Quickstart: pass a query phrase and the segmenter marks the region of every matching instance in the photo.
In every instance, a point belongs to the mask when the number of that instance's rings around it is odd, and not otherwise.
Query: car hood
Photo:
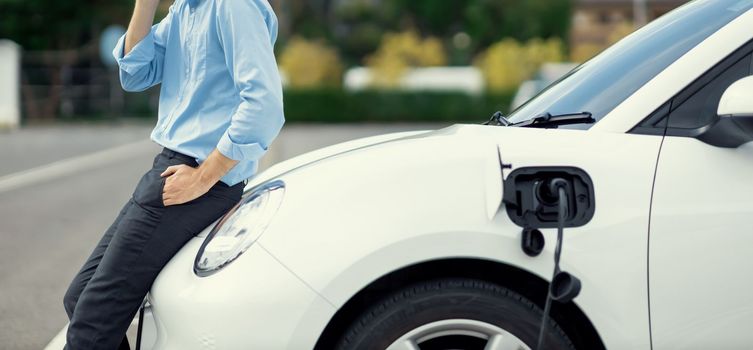
[[[276,178],[284,174],[307,166],[332,157],[365,148],[401,139],[415,137],[423,135],[430,135],[439,131],[424,130],[419,131],[413,131],[392,133],[363,138],[353,140],[329,146],[305,153],[281,162],[274,165],[250,179],[246,189],[250,189],[269,180]]]
[[[497,145],[493,137],[483,131],[487,126],[458,124],[442,129],[394,133],[359,139],[319,149],[279,163],[260,173],[249,182],[246,189],[250,189],[270,180],[284,177],[288,174],[309,171],[316,174],[317,165],[332,162],[338,162],[346,168],[362,166],[371,159],[387,157],[399,158],[402,165],[406,162],[418,165],[410,174],[406,173],[406,178],[411,176],[417,179],[426,176],[453,176],[451,172],[437,173],[437,169],[451,168],[456,164],[464,164],[473,168],[482,170],[481,175],[466,179],[457,178],[447,179],[454,182],[461,181],[477,182],[482,179],[489,195],[486,199],[487,212],[491,218],[498,210],[502,198],[502,175],[499,162]],[[396,170],[401,171],[395,163]],[[416,172],[427,172],[421,175]]]

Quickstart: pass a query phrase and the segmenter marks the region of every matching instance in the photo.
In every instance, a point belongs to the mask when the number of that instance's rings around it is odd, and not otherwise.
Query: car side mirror
[[[730,86],[723,94],[720,101],[717,112],[718,117],[716,121],[706,128],[705,132],[699,135],[698,139],[711,145],[728,148],[736,148],[748,142],[753,141],[753,76],[748,76],[737,81]]]

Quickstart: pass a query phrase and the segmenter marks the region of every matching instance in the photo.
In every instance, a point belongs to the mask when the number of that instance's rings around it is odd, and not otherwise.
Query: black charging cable
[[[559,294],[554,289],[556,279],[561,276],[566,278],[570,275],[563,276],[559,267],[562,248],[563,235],[565,220],[568,209],[568,201],[566,188],[568,184],[564,179],[557,178],[552,180],[548,185],[548,190],[552,193],[557,193],[558,197],[558,217],[557,240],[554,255],[554,270],[552,279],[547,294],[536,350],[543,350],[544,339],[546,326],[551,308],[552,300]]]
[[[143,328],[144,318],[145,314],[145,310],[146,298],[142,303],[140,308],[139,309],[139,320],[137,330],[137,336],[136,341],[135,350],[140,350],[141,348],[141,343]]]

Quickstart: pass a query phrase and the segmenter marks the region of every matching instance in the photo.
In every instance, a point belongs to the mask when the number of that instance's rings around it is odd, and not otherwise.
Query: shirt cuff
[[[217,150],[226,157],[236,161],[248,160],[261,158],[267,150],[258,143],[244,144],[233,142],[227,130],[222,136],[217,145]]]
[[[120,69],[131,75],[138,71],[142,67],[150,64],[154,58],[155,54],[154,43],[154,34],[151,30],[140,42],[136,44],[130,52],[126,55],[122,54],[124,53],[126,35],[122,35],[113,51],[113,55],[119,65]]]

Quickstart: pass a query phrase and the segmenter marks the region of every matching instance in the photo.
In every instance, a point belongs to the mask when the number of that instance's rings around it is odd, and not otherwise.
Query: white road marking
[[[62,350],[66,343],[67,328],[69,324],[67,323],[61,330],[46,346],[43,350]],[[134,319],[129,327],[138,327],[138,318],[134,318]],[[150,345],[149,341],[153,339],[141,339],[145,341],[142,344]],[[143,349],[146,349],[146,346],[142,346]],[[154,324],[149,324],[152,326]]]
[[[62,350],[65,345],[66,341],[66,336],[68,325],[67,323],[62,329],[48,344],[44,349],[45,350]]]
[[[137,142],[131,143],[76,157],[65,159],[45,165],[30,169],[10,174],[0,177],[0,193],[65,176],[121,160],[126,157],[136,154],[143,151],[145,152],[151,149],[156,149],[155,144],[149,140],[143,140]]]

